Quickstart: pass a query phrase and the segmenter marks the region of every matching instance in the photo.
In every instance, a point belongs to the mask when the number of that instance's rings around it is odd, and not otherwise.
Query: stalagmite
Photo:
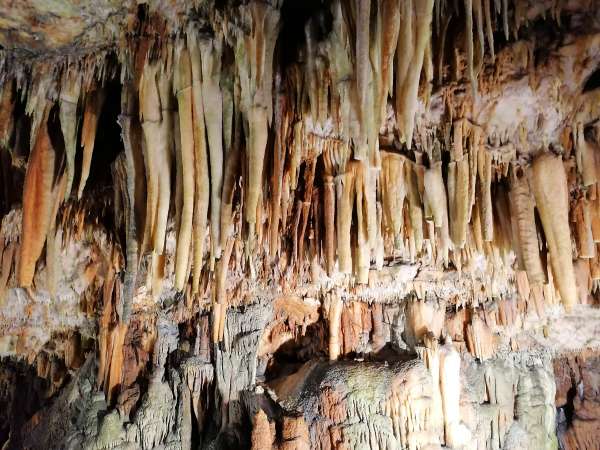
[[[446,341],[440,350],[440,379],[442,402],[444,418],[445,440],[447,446],[452,447],[459,447],[466,444],[469,441],[468,432],[460,422],[460,412],[459,408],[460,404],[461,381],[460,376],[460,356],[454,347],[450,338],[446,338]]]
[[[337,360],[340,354],[340,324],[343,304],[340,298],[335,294],[331,296],[328,315],[329,327],[329,360]]]
[[[282,436],[283,441],[280,445],[279,450],[309,450],[311,447],[311,443],[309,431],[304,417],[301,415],[297,417],[285,417],[283,421]]]
[[[571,240],[569,225],[569,195],[564,166],[561,158],[544,152],[536,158],[532,166],[532,188],[543,227],[551,259],[552,268],[556,283],[566,310],[570,310],[577,300],[575,278],[572,259]]]
[[[78,190],[78,199],[81,199],[89,174],[91,165],[94,146],[95,142],[96,132],[101,110],[104,102],[105,93],[103,89],[98,89],[86,96],[83,117],[83,122],[81,134],[81,142],[83,147],[83,151],[81,167],[81,173]]]
[[[269,422],[268,417],[262,409],[259,409],[254,416],[253,421],[251,440],[251,450],[270,450],[273,448],[275,437],[275,424]]]
[[[48,132],[48,120],[52,106],[49,102],[45,105],[44,116],[36,140],[35,144],[29,157],[23,188],[23,211],[21,243],[19,250],[18,281],[19,286],[28,287],[32,284],[36,263],[42,252],[50,225],[52,208],[54,203],[52,196],[55,167],[55,152],[52,146]]]
[[[77,128],[78,122],[77,109],[81,86],[81,81],[78,75],[66,72],[63,76],[63,84],[61,88],[59,103],[61,129],[63,134],[65,146],[67,179],[65,193],[65,200],[70,196],[75,172],[75,156],[77,145]]]
[[[423,356],[424,362],[429,370],[432,380],[432,395],[433,399],[432,416],[433,427],[436,429],[443,429],[444,425],[444,414],[441,392],[440,367],[440,346],[436,337],[431,332],[425,336],[424,343],[425,347]]]
[[[183,192],[183,203],[180,220],[180,226],[178,234],[175,269],[175,286],[179,291],[183,290],[187,275],[187,270],[192,240],[192,226],[194,203],[194,179],[195,175],[194,166],[194,134],[192,92],[192,77],[190,55],[187,48],[180,48],[178,57],[175,80],[175,88],[178,101],[179,123],[182,178]]]

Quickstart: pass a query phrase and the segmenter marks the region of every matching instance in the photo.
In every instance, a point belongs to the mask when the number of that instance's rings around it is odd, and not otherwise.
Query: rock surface
[[[0,444],[3,449],[423,449],[599,449],[600,317],[598,306],[600,231],[600,4],[595,0],[376,0],[111,1],[27,0],[0,2]]]

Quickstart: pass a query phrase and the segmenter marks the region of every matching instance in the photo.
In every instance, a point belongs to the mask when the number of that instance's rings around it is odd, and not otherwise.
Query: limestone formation
[[[320,0],[125,1],[23,0],[0,3],[0,447],[4,449],[412,449],[595,449],[599,443],[600,213],[600,2],[596,0]]]

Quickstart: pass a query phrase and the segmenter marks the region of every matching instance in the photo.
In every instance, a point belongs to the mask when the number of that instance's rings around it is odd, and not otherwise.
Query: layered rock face
[[[25,1],[0,4],[0,444],[5,449],[431,449],[600,449],[600,311],[597,307],[600,275],[600,3],[594,0],[329,0],[117,1]]]

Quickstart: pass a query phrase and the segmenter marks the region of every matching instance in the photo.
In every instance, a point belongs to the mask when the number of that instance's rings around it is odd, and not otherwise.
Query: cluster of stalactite
[[[516,34],[527,18],[521,2],[468,0],[458,7],[441,1],[334,1],[306,23],[298,63],[280,66],[282,15],[279,2],[255,2],[213,11],[200,21],[191,20],[175,35],[159,39],[146,32],[121,54],[111,71],[97,57],[51,70],[41,61],[30,74],[4,78],[0,112],[4,206],[13,198],[11,169],[27,159],[22,192],[22,229],[18,243],[0,239],[2,261],[1,291],[5,289],[14,270],[14,285],[31,288],[38,260],[45,254],[49,273],[56,254],[55,230],[60,207],[84,196],[92,164],[98,124],[106,97],[106,81],[121,73],[119,122],[122,148],[112,165],[114,221],[122,235],[105,282],[102,341],[110,361],[111,348],[121,348],[134,297],[142,284],[155,300],[168,286],[184,294],[189,302],[209,296],[213,309],[212,334],[214,342],[223,338],[225,311],[232,295],[231,277],[241,273],[260,282],[273,278],[288,286],[326,279],[342,279],[359,284],[377,283],[374,273],[385,265],[408,261],[461,270],[477,265],[482,254],[490,267],[510,267],[515,253],[518,268],[526,273],[519,286],[539,300],[558,294],[568,309],[578,301],[577,285],[591,289],[600,277],[596,243],[600,241],[596,164],[597,137],[578,122],[567,133],[563,147],[543,148],[520,159],[497,155],[482,125],[470,121],[468,106],[449,112],[438,130],[414,130],[417,107],[429,99],[436,67],[441,81],[450,77],[443,69],[455,65],[457,79],[469,80],[476,97],[478,76],[487,58],[494,59],[494,31]],[[464,22],[465,44],[448,63],[444,47],[450,18]],[[380,128],[391,120],[396,140],[390,146],[380,141]],[[28,134],[14,130],[29,123]],[[113,374],[102,368],[108,385]],[[161,26],[149,22],[148,29],[159,30]],[[572,236],[577,244],[573,264]],[[434,49],[432,35],[442,47]]]

